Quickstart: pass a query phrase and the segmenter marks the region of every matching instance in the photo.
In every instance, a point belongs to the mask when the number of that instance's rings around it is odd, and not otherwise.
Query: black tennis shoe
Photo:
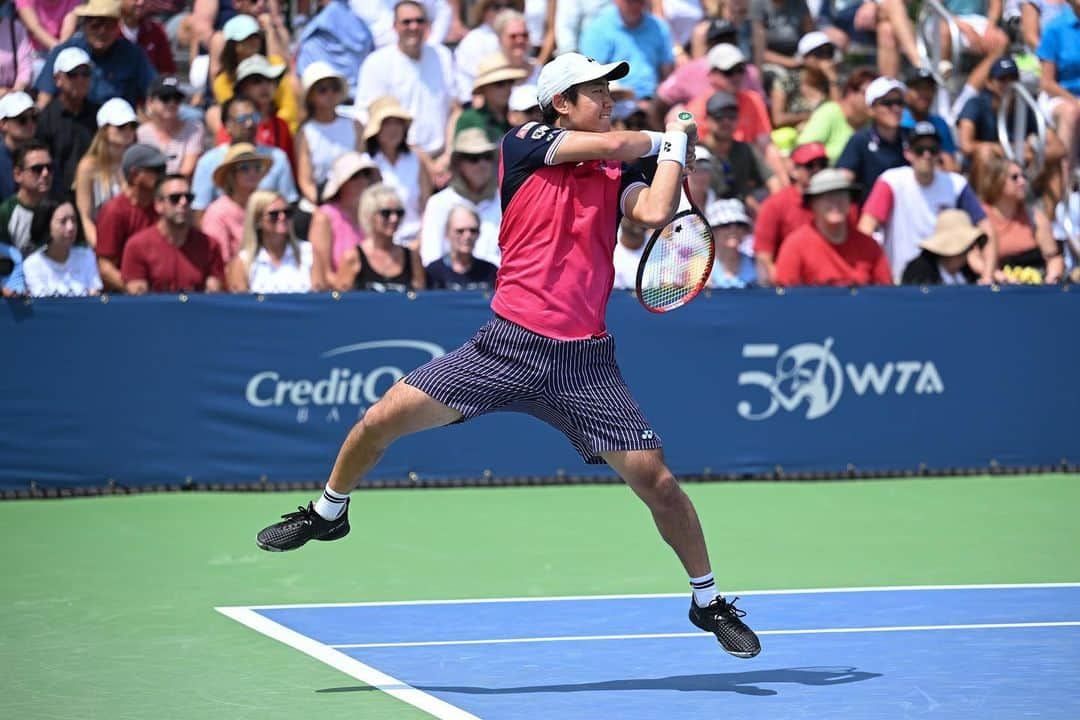
[[[289,551],[300,547],[310,540],[331,541],[342,538],[348,534],[350,529],[348,518],[348,500],[345,509],[336,520],[326,520],[315,511],[312,502],[306,507],[298,506],[298,511],[283,515],[281,521],[267,527],[257,534],[257,545],[264,550],[275,552]]]
[[[691,599],[689,618],[693,624],[703,630],[713,633],[724,650],[738,658],[751,658],[757,655],[761,649],[759,640],[755,634],[741,619],[747,613],[733,606],[738,597],[729,602],[718,595],[708,606],[701,608]]]

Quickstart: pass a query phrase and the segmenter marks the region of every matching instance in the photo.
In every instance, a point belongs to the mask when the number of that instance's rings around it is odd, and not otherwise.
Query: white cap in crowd
[[[871,106],[876,102],[891,92],[899,90],[902,94],[907,92],[907,88],[905,84],[893,78],[883,76],[875,79],[868,85],[865,91],[865,100],[867,107]]]
[[[743,202],[736,198],[715,200],[707,206],[706,217],[711,227],[720,227],[733,224],[742,224],[750,227],[751,222]]]
[[[28,110],[34,107],[34,103],[30,96],[24,92],[20,91],[14,91],[6,94],[0,100],[0,120],[3,120],[17,117]]]
[[[137,123],[137,117],[131,105],[125,100],[121,98],[111,98],[104,103],[97,112],[96,119],[98,127],[100,128],[110,125],[119,127],[131,123]]]
[[[818,31],[812,31],[802,36],[797,45],[797,57],[801,58],[805,57],[817,49],[828,45],[832,45],[832,42],[824,32]]]
[[[629,64],[624,61],[607,64],[599,63],[578,53],[571,52],[560,55],[545,65],[541,70],[537,85],[537,100],[540,105],[546,107],[550,105],[554,95],[564,92],[572,86],[601,79],[613,80],[626,76],[629,71]]]
[[[512,90],[509,99],[508,105],[509,109],[513,111],[524,112],[538,106],[537,93],[537,86],[530,84],[516,85]]]
[[[240,62],[236,71],[236,84],[238,85],[245,79],[252,76],[258,76],[275,80],[281,77],[288,67],[284,64],[275,65],[269,62],[266,57],[260,54],[255,54]]]
[[[222,31],[225,39],[240,42],[255,34],[259,33],[261,29],[258,22],[254,17],[244,14],[238,14],[233,17],[224,24]]]
[[[81,48],[72,46],[61,50],[57,55],[54,62],[53,69],[53,73],[68,73],[81,66],[93,66],[90,56]]]
[[[729,70],[736,66],[747,62],[746,57],[738,47],[727,43],[721,43],[710,49],[706,57],[710,69],[717,69],[723,71]]]

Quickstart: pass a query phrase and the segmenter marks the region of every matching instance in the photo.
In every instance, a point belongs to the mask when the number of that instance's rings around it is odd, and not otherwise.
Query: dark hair
[[[221,72],[231,79],[235,79],[236,73],[239,63],[236,47],[239,42],[232,40],[227,40],[222,51],[221,60]],[[267,55],[267,44],[264,32],[260,29],[258,33],[260,38],[260,47],[257,54]]]
[[[396,22],[397,19],[398,9],[405,5],[411,5],[419,9],[424,15],[425,19],[428,19],[428,13],[426,8],[420,0],[398,0],[393,7],[393,17]]]
[[[544,124],[552,125],[558,120],[559,116],[558,112],[554,109],[553,105],[542,106],[541,108]],[[571,86],[564,91],[558,94],[562,95],[569,103],[574,103],[578,100],[579,94],[580,84]]]
[[[242,94],[235,94],[221,104],[221,120],[222,124],[228,122],[230,109],[235,102],[246,102],[257,108],[257,104],[250,98]]]
[[[23,169],[24,165],[24,161],[27,154],[34,151],[46,151],[51,153],[50,146],[41,140],[35,137],[22,142],[18,144],[12,156],[13,167]]]
[[[878,73],[870,67],[862,66],[853,70],[844,85],[843,90],[843,95],[859,92],[860,87],[878,77]]]
[[[161,189],[166,183],[179,180],[185,182],[191,188],[191,181],[187,176],[177,173],[170,173],[161,177],[155,185],[155,197],[163,197]]]
[[[86,243],[77,205],[72,198],[66,197],[59,198],[48,196],[40,201],[33,211],[29,235],[32,247],[36,249],[48,245],[51,241],[51,222],[57,210],[65,204],[70,204],[74,210],[76,231],[75,245],[85,245]]]

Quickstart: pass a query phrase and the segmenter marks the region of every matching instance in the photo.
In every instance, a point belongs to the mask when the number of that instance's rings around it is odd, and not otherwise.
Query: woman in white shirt
[[[235,293],[302,293],[310,291],[312,284],[312,251],[309,243],[298,241],[292,229],[292,211],[285,199],[275,191],[259,190],[252,194],[246,206],[243,247],[227,268],[228,289]]]
[[[297,185],[303,197],[310,205],[302,208],[309,212],[318,205],[321,189],[327,180],[332,163],[344,153],[360,149],[360,139],[356,121],[350,117],[338,116],[336,109],[344,97],[346,82],[327,62],[317,61],[310,64],[305,70],[302,78],[307,118],[296,135]]]
[[[26,287],[29,294],[33,297],[98,295],[101,291],[102,283],[97,268],[96,258],[93,250],[86,246],[77,212],[73,203],[46,198],[35,208],[31,222],[30,237],[33,244],[41,247],[27,258],[23,265]]]
[[[406,212],[400,223],[394,242],[415,248],[421,225],[421,211],[433,191],[433,184],[428,172],[417,155],[405,141],[412,117],[393,96],[385,96],[373,101],[370,110],[370,120],[365,128],[363,136],[367,152],[379,168],[383,182],[392,186],[397,190]]]

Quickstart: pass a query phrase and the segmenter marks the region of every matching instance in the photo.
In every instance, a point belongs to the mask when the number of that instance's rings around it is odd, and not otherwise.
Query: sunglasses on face
[[[385,220],[395,219],[399,219],[403,217],[406,212],[400,208],[382,208],[377,211],[377,214]]]
[[[816,160],[801,166],[812,174],[818,172],[827,168],[829,163],[825,160]]]
[[[897,98],[892,98],[890,99],[886,99],[880,100],[875,103],[875,106],[884,107],[892,109],[901,108],[905,105],[903,99]]]
[[[530,35],[526,32],[522,32],[520,33],[510,33],[507,37],[512,40],[528,39]]]
[[[183,96],[179,94],[167,94],[165,95],[161,95],[156,98],[160,101],[165,104],[179,103],[183,100]]]
[[[724,76],[730,77],[746,73],[746,64],[739,64],[735,66],[726,70],[721,71]]]
[[[88,68],[78,68],[64,74],[70,79],[86,79],[92,77],[92,71]]]
[[[835,48],[829,44],[816,49],[810,52],[808,56],[818,59],[830,59],[835,57]]]
[[[166,171],[166,167],[163,165],[157,166],[145,167],[137,168],[138,171],[148,173],[154,175],[164,175]]]
[[[258,124],[261,120],[261,114],[257,112],[251,112],[233,117],[230,121],[239,125],[254,124]]]
[[[911,151],[915,156],[920,157],[928,155],[935,156],[940,152],[940,148],[936,145],[922,145],[918,146],[912,147]]]
[[[480,228],[476,226],[470,226],[468,227],[457,228],[453,229],[454,234],[462,235],[466,234],[473,235],[478,235],[480,231]]]
[[[326,94],[339,92],[340,88],[337,82],[328,82],[326,83],[319,83],[314,87],[314,91],[318,94]]]
[[[256,172],[261,171],[262,167],[261,163],[254,161],[243,161],[235,164],[235,168],[236,172],[241,173]]]
[[[709,115],[716,120],[736,120],[738,115],[737,109],[731,109],[729,110],[722,110]]]
[[[9,121],[21,125],[27,125],[31,123],[36,123],[38,120],[38,112],[30,111],[13,118],[9,118]]]
[[[479,154],[461,154],[460,156],[463,162],[475,163],[484,162],[490,162],[494,160],[493,156],[488,153],[483,153]]]
[[[138,126],[136,122],[131,122],[118,125],[114,126],[121,130],[128,130],[133,131],[137,130]]]
[[[51,172],[52,170],[51,164],[47,163],[38,163],[40,164],[29,165],[21,169],[25,172],[28,172],[38,176],[45,172]]]
[[[418,26],[422,26],[427,24],[427,18],[406,18],[399,20],[400,24],[406,27],[409,27],[414,25]]]
[[[85,23],[85,28],[89,30],[100,30],[105,29],[117,21],[112,18],[96,17],[94,18],[88,18]]]
[[[170,193],[162,196],[162,198],[172,205],[180,205],[182,200],[189,205],[191,204],[194,199],[194,194],[190,192],[183,192],[179,193]]]
[[[284,220],[290,220],[293,216],[293,210],[289,208],[285,209],[273,210],[266,211],[265,215],[270,222],[275,223]]]

